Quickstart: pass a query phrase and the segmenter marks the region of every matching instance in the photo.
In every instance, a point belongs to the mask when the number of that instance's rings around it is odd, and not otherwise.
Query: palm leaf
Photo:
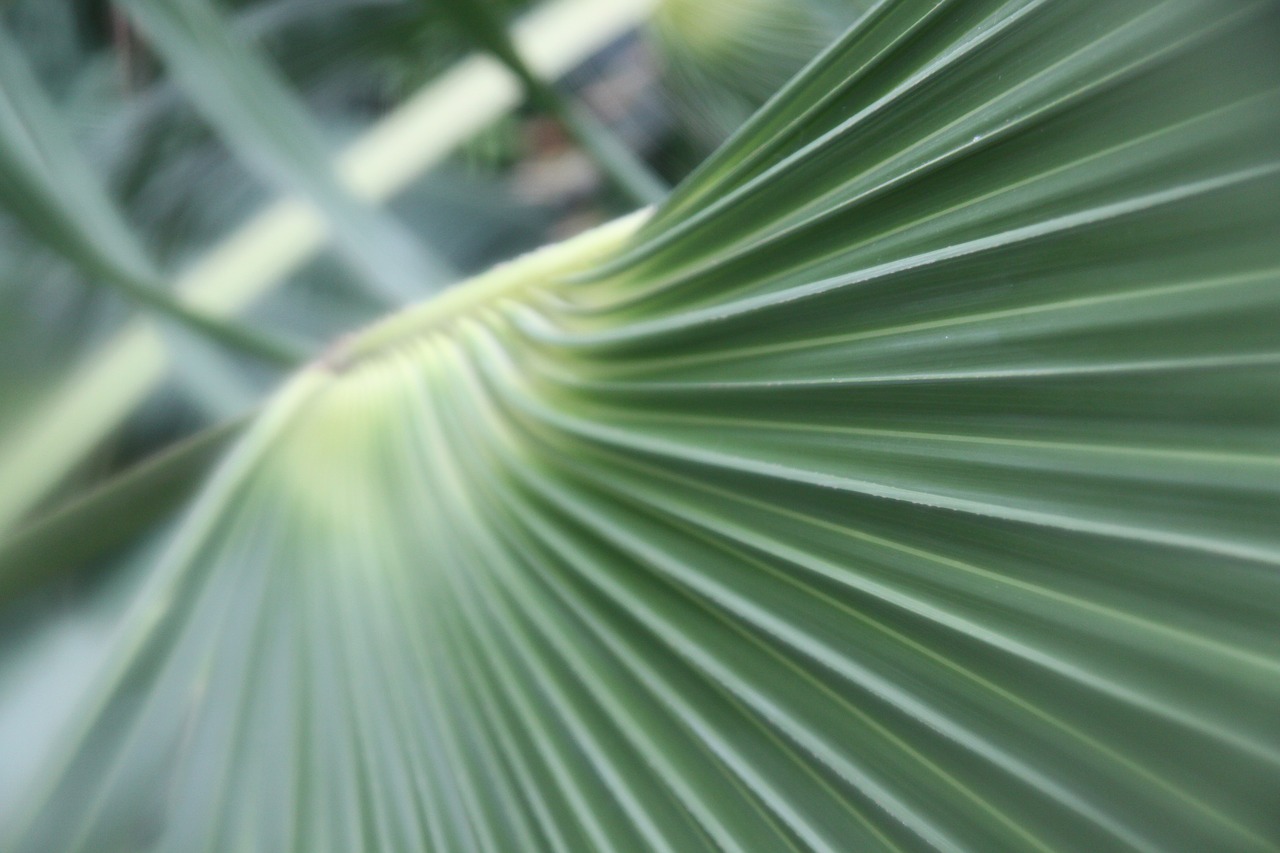
[[[14,850],[696,849],[1277,850],[1280,503],[1280,72],[1273,58],[1280,18],[1273,3],[953,0],[881,3],[772,102],[644,223],[635,217],[503,267],[343,342],[284,389],[213,477],[136,601],[101,678],[88,688],[5,841]]]
[[[656,11],[649,37],[658,58],[673,110],[696,138],[713,147],[726,139],[808,62],[872,4],[861,0],[675,0],[664,0]]]

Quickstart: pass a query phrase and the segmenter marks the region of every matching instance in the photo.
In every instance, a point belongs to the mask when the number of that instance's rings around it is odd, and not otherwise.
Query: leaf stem
[[[102,279],[114,285],[119,292],[141,306],[182,327],[199,333],[212,340],[256,357],[271,364],[285,368],[293,367],[303,362],[308,355],[301,345],[281,336],[254,329],[240,323],[218,317],[189,305],[160,288],[118,275],[110,275]]]
[[[611,179],[617,187],[638,204],[651,205],[661,201],[670,190],[659,177],[587,109],[571,101],[533,71],[514,44],[502,22],[485,0],[446,0],[444,5],[459,27],[466,31],[477,44],[504,64],[520,81],[533,104],[556,119]]]

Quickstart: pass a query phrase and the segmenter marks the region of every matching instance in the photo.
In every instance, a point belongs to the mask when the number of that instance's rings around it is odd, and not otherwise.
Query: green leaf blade
[[[1201,2],[882,3],[661,209],[521,260],[357,335],[300,374],[226,464],[162,562],[58,761],[33,790],[29,826],[9,836],[16,850],[279,844],[296,849],[676,849],[1277,850],[1280,838],[1272,795],[1280,778],[1279,481],[1280,226],[1280,72],[1262,50],[1280,31],[1274,6]],[[294,820],[290,833],[255,805],[273,791]]]

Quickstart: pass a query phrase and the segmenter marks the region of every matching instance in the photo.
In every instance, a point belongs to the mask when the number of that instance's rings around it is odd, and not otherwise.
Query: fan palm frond
[[[911,0],[878,4],[658,208],[513,262],[340,342],[286,385],[220,467],[158,562],[15,824],[0,831],[7,850],[43,850],[1065,850],[1276,850],[1280,701],[1280,243],[1280,23],[1274,3],[1197,0]]]

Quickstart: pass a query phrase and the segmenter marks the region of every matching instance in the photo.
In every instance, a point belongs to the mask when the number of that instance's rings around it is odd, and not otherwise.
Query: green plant
[[[0,838],[7,849],[746,850],[1277,850],[1275,795],[1280,778],[1280,574],[1280,19],[1275,4],[1171,0],[896,0],[875,6],[658,206],[510,263],[340,340],[286,382],[220,464],[159,556],[149,560],[119,631]]]

